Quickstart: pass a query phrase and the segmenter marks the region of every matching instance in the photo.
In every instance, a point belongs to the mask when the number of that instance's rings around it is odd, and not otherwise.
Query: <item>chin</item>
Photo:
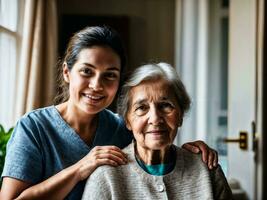
[[[151,143],[148,145],[149,149],[154,150],[162,150],[168,147],[169,145],[170,147],[170,144],[165,142],[154,142],[152,143]]]
[[[83,107],[83,111],[87,113],[88,114],[96,114],[103,110],[104,108],[93,107],[89,106],[91,107],[85,106],[87,107]]]

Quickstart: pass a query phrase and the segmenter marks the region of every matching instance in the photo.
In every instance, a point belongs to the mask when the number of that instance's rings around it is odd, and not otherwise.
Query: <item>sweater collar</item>
[[[132,169],[133,170],[137,173],[141,175],[139,176],[147,181],[155,182],[155,177],[157,177],[157,179],[172,179],[174,175],[175,176],[181,177],[184,169],[184,158],[182,149],[174,145],[173,146],[176,150],[176,161],[174,169],[169,173],[165,175],[161,176],[158,176],[152,175],[143,170],[138,164],[135,158],[134,143],[134,141],[132,141],[132,143],[127,146],[123,151],[128,155],[128,163]]]

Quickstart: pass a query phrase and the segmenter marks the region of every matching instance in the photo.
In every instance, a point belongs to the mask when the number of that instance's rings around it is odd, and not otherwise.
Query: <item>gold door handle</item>
[[[239,136],[239,138],[234,139],[228,138],[224,138],[224,140],[223,141],[227,143],[239,143],[239,145],[240,149],[245,150],[247,150],[248,146],[248,133],[244,131],[240,131]]]

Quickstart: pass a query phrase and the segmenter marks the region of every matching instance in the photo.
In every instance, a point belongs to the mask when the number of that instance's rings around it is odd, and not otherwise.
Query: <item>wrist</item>
[[[65,169],[66,171],[67,176],[71,176],[73,180],[74,183],[76,184],[81,181],[80,167],[79,167],[78,163],[75,164]]]
[[[76,169],[76,175],[79,181],[82,181],[88,178],[91,174],[96,168],[96,166],[88,164],[88,162],[84,163],[86,162],[78,162],[75,167]]]

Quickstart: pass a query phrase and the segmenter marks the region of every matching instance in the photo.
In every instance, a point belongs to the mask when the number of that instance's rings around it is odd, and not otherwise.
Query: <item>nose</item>
[[[102,82],[101,77],[100,75],[95,75],[94,77],[90,78],[89,83],[89,88],[95,91],[99,91],[103,90],[103,86]]]
[[[163,122],[163,117],[161,112],[154,106],[152,108],[151,106],[149,113],[148,112],[149,116],[148,123],[154,125],[158,125]]]

